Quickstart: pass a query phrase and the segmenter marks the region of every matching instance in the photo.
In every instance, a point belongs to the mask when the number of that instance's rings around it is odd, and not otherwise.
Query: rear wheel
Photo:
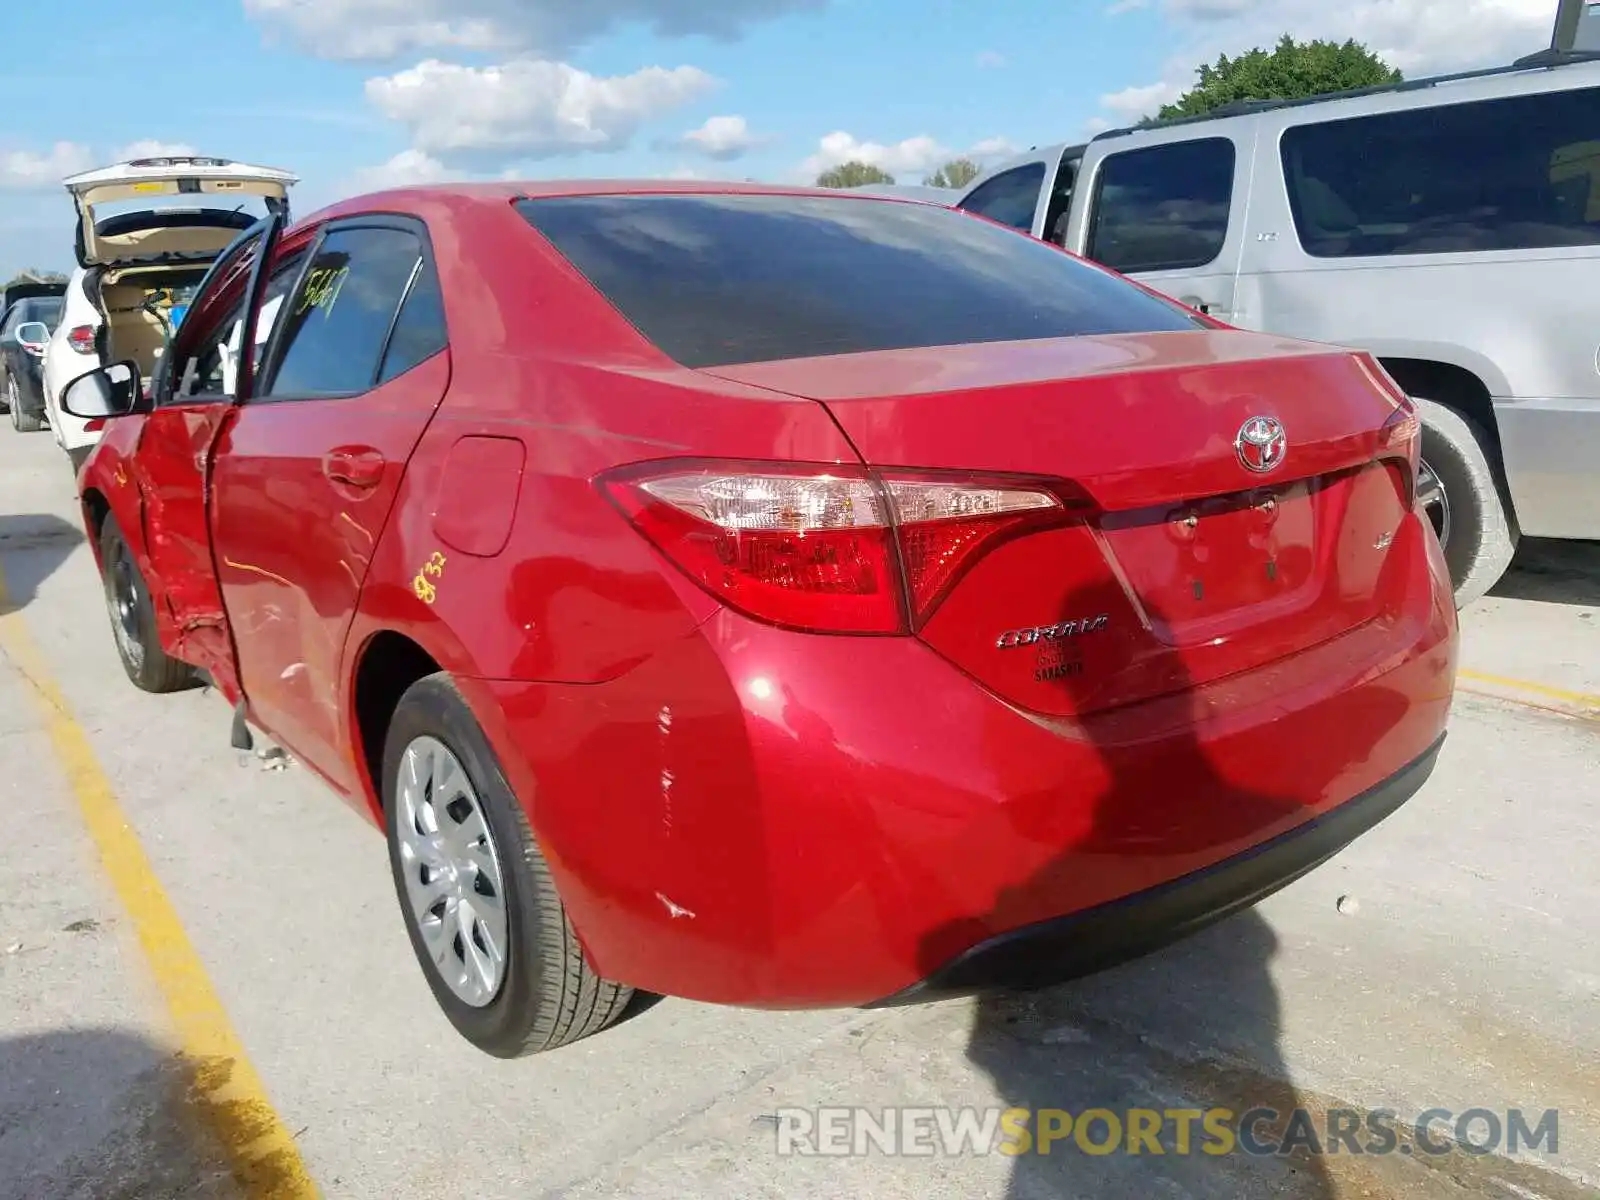
[[[398,900],[413,949],[436,1001],[461,1036],[495,1057],[513,1058],[559,1047],[606,1028],[621,1016],[633,990],[599,978],[585,959],[528,823],[475,719],[448,676],[436,673],[415,683],[400,700],[385,740],[382,786],[391,865]]]
[[[7,375],[6,395],[12,426],[18,432],[36,432],[42,428],[42,421],[37,415],[24,411],[18,386],[14,375]]]
[[[153,605],[148,588],[114,517],[107,516],[100,537],[103,584],[107,608],[120,660],[129,679],[142,690],[154,693],[172,692],[196,686],[200,680],[189,665],[167,655],[161,646],[157,632]]]
[[[1502,497],[1486,434],[1472,421],[1450,407],[1422,398],[1414,398],[1423,422],[1422,445],[1418,497],[1444,549],[1458,608],[1464,608],[1492,588],[1510,566],[1519,536]]]

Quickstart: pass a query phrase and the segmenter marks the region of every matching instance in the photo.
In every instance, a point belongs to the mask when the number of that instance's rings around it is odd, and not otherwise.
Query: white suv
[[[1056,242],[1233,325],[1370,350],[1415,399],[1423,417],[1424,501],[1441,537],[1461,606],[1487,591],[1509,565],[1519,532],[1550,538],[1600,539],[1600,55],[1546,52],[1506,67],[1297,102],[1247,102],[1207,116],[1107,132],[1086,144],[1039,148],[997,167],[968,188],[955,205]]]
[[[245,207],[253,199],[289,218],[287,193],[298,177],[282,170],[205,157],[165,157],[128,161],[65,179],[77,209],[76,252],[79,266],[69,281],[62,318],[45,351],[43,378],[46,415],[57,442],[71,456],[75,472],[100,436],[84,422],[61,411],[58,399],[65,384],[99,366],[130,358],[138,363],[143,378],[151,378],[191,295],[221,251],[258,218]]]

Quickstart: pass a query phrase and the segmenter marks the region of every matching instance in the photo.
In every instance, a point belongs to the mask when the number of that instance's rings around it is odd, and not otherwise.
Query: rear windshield
[[[618,195],[540,198],[518,202],[518,210],[652,342],[675,361],[694,368],[858,352],[1095,334],[1193,330],[1202,325],[1185,310],[1076,260],[1038,240],[946,208],[855,197],[748,195]]]

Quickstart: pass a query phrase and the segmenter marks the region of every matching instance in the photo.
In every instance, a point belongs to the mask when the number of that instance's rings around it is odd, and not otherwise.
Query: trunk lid
[[[1263,665],[1385,615],[1403,590],[1410,555],[1426,552],[1408,515],[1412,470],[1389,436],[1404,411],[1397,393],[1365,355],[1251,333],[1221,330],[960,346],[755,364],[714,370],[723,377],[824,403],[870,465],[1060,479],[1089,502],[1083,520],[1002,543],[968,569],[920,632],[931,645],[1008,699],[1036,711],[1065,715],[1137,701]],[[1278,429],[1287,445],[1280,461],[1260,452]]]
[[[207,209],[155,209],[133,214],[124,212],[100,221],[95,214],[111,204],[178,196],[206,198],[218,204],[237,198],[261,198],[269,211],[282,211],[288,220],[288,189],[299,181],[296,175],[280,169],[200,156],[166,156],[132,160],[68,177],[63,184],[73,197],[77,213],[76,249],[79,266],[124,265],[134,262],[204,261],[220,252],[238,231],[237,223],[222,220],[227,210],[212,208],[219,220],[205,220]]]

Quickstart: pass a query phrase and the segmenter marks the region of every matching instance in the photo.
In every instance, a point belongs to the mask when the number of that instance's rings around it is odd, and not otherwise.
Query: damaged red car
[[[355,198],[284,229],[274,217],[243,233],[216,263],[152,381],[124,362],[75,380],[62,404],[105,425],[79,483],[118,650],[131,680],[156,692],[208,679],[235,705],[235,745],[263,730],[385,831],[401,914],[430,987],[456,1030],[485,1052],[507,1057],[565,1044],[614,1022],[635,990],[755,1007],[864,1006],[1058,982],[1141,954],[1255,902],[1328,858],[1412,797],[1434,767],[1451,703],[1458,631],[1445,562],[1416,498],[1419,423],[1408,399],[1369,355],[1233,329],[1027,235],[937,205],[801,189],[613,183],[437,186]]]

